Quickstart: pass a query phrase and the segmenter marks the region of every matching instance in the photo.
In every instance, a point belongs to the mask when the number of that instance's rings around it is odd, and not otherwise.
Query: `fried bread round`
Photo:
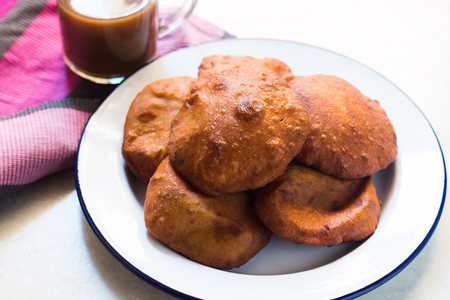
[[[263,222],[272,232],[285,239],[298,243],[321,246],[335,245],[343,242],[363,240],[374,232],[377,226],[381,208],[375,189],[370,178],[351,180],[338,179],[321,173],[303,166],[291,165],[283,176],[255,193],[255,199],[254,204],[257,214]]]
[[[165,158],[149,181],[144,208],[145,222],[148,230],[151,235],[173,250],[193,260],[206,265],[222,269],[228,269],[240,266],[248,261],[268,243],[271,235],[255,215],[250,199],[246,193],[241,193],[212,197],[201,194],[195,191],[177,175],[171,166],[168,158]]]
[[[138,178],[147,183],[153,173],[159,164],[168,153],[167,146],[169,137],[171,121],[179,110],[185,100],[189,97],[193,83],[193,79],[186,77],[177,77],[165,79],[155,81],[148,85],[136,96],[129,109],[126,119],[124,130],[124,138],[122,148],[122,153],[128,167]]]
[[[309,120],[301,102],[289,87],[288,81],[293,78],[291,71],[284,63],[274,59],[258,59],[249,57],[227,56],[211,56],[203,59],[192,96],[179,111],[172,124],[169,146],[170,157],[173,167],[188,181],[199,190],[211,195],[230,193],[259,188],[283,174],[287,166],[300,150],[309,132]]]
[[[363,178],[387,167],[395,158],[397,153],[396,136],[394,129],[385,112],[376,100],[372,100],[363,95],[360,91],[346,81],[335,76],[321,75],[298,77],[291,81],[291,87],[302,100],[309,114],[311,125],[311,132],[298,156],[298,161],[302,164],[315,168],[324,173],[341,178]]]

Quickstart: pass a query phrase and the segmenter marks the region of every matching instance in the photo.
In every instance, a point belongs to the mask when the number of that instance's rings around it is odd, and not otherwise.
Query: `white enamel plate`
[[[446,186],[446,175],[445,164],[439,143],[430,124],[415,104],[392,83],[371,69],[351,59],[329,51],[299,43],[271,40],[251,40],[230,39],[178,50],[156,60],[133,75],[114,91],[89,120],[80,143],[76,171],[78,196],[86,218],[99,238],[112,254],[132,271],[149,282],[177,296],[208,299],[301,299],[353,298],[374,289],[400,272],[423,248],[436,227],[444,205]],[[176,76],[195,76],[202,57],[213,54],[243,55],[278,58],[288,64],[295,74],[302,75],[318,73],[335,74],[349,81],[371,98],[379,100],[389,116],[397,132],[399,153],[397,160],[390,168],[375,176],[377,191],[383,202],[382,214],[377,231],[367,241],[332,247],[315,248],[294,244],[275,238],[247,264],[238,269],[223,271],[198,264],[172,251],[147,235],[143,217],[143,194],[145,187],[127,173],[121,153],[124,120],[130,103],[136,94],[148,83],[154,80]]]

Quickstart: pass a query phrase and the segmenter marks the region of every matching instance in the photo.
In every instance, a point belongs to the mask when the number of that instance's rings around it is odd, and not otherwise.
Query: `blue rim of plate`
[[[372,283],[364,287],[335,299],[335,300],[352,299],[359,297],[369,292],[382,285],[394,277],[408,266],[424,248],[432,236],[440,220],[443,210],[445,204],[447,188],[447,174],[445,158],[441,143],[431,123],[419,106],[400,88],[380,73],[368,66],[352,58],[328,49],[300,42],[285,40],[261,38],[250,38],[245,40],[262,40],[296,44],[317,49],[331,53],[360,64],[378,75],[398,89],[421,114],[427,122],[433,133],[438,144],[442,159],[444,174],[444,185],[441,202],[437,215],[430,229],[423,240],[411,254],[400,264],[386,275]],[[79,152],[83,139],[85,131],[92,117],[102,104],[91,115],[85,125],[77,149],[76,158],[76,162],[73,169],[74,174],[76,191],[82,211],[95,234],[110,253],[129,270],[140,278],[158,288],[168,293],[181,298],[188,299],[201,299],[181,292],[165,285],[144,273],[120,255],[104,237],[98,228],[90,215],[83,198],[79,182],[78,173],[78,168]],[[199,45],[191,46],[188,48],[193,48],[207,44],[212,44],[223,40],[204,43]],[[168,53],[169,54],[184,49],[184,47]],[[150,64],[161,58],[159,57],[150,62]],[[128,80],[127,78],[122,84]]]

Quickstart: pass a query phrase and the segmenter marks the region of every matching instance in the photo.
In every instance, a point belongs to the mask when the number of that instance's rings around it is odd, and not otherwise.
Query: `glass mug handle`
[[[197,3],[197,0],[185,0],[183,4],[168,16],[162,17],[158,16],[159,25],[158,32],[159,32],[158,37],[160,38],[165,36],[172,32],[182,24],[183,24],[186,19],[190,16],[194,9]]]

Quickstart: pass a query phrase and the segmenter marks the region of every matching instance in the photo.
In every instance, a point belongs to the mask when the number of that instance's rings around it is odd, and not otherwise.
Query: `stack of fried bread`
[[[370,236],[376,229],[380,214],[380,203],[370,176],[395,161],[397,150],[395,132],[386,114],[377,101],[369,99],[349,83],[335,76],[319,75],[295,77],[287,65],[277,59],[230,56],[210,56],[204,58],[199,68],[197,79],[181,77],[158,80],[147,85],[137,96],[129,109],[124,130],[123,155],[130,170],[143,181],[148,183],[144,208],[145,223],[150,234],[168,247],[197,262],[217,268],[228,269],[242,265],[268,244],[272,233],[296,243],[321,246],[330,246],[345,242],[362,240]]]

